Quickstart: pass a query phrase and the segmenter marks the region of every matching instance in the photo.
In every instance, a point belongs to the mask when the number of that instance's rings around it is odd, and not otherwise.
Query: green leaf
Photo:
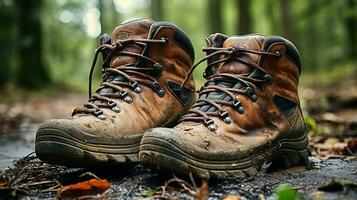
[[[275,192],[278,200],[299,200],[301,199],[296,191],[289,186],[290,185],[282,184],[277,188]]]
[[[308,116],[305,116],[304,119],[306,125],[309,131],[315,130],[317,125],[316,121],[312,118]]]
[[[155,194],[155,190],[151,188],[148,189],[142,192],[142,195],[148,197],[153,196]]]

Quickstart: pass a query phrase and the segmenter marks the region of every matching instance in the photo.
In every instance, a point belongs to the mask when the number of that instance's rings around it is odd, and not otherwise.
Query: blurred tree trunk
[[[14,65],[14,56],[15,58],[14,52],[15,46],[14,48],[15,40],[15,27],[14,25],[16,8],[13,4],[6,4],[2,1],[0,4],[0,61],[1,59],[0,66],[0,87],[8,81],[10,80],[11,73],[11,69],[13,69]]]
[[[241,0],[236,0],[236,3],[237,9],[235,9],[239,11],[239,20],[237,20],[238,24],[237,23],[236,27],[238,30],[235,31],[240,34],[247,34],[251,32],[251,22],[252,22],[250,13],[251,11],[250,6],[251,8],[251,1]]]
[[[293,24],[291,13],[292,8],[291,7],[291,0],[280,0],[281,10],[281,14],[283,29],[283,33],[286,38],[292,41],[294,41],[294,37]]]
[[[280,9],[278,9],[280,5],[280,2],[275,0],[269,0],[265,1],[265,10],[267,18],[269,22],[269,25],[271,29],[271,33],[277,35],[281,35],[282,33],[280,24],[279,20],[280,16],[279,17],[279,12],[275,12]]]
[[[223,1],[217,0],[209,0],[208,3],[207,15],[209,30],[210,33],[223,32],[223,22],[222,7]]]
[[[42,6],[42,0],[26,0],[22,1],[16,1],[18,11],[19,15],[18,22],[18,31],[19,33],[17,41],[19,44],[19,49],[18,53],[19,57],[19,67],[17,73],[17,83],[22,86],[30,88],[36,88],[50,82],[50,78],[43,62],[43,54],[42,50],[43,46],[42,41],[41,10]],[[56,39],[54,34],[54,39]]]
[[[319,60],[318,52],[319,43],[320,41],[317,36],[317,22],[315,13],[317,12],[321,1],[308,1],[307,4],[308,2],[307,10],[305,16],[309,16],[307,22],[307,26],[306,26],[304,35],[305,41],[305,53],[306,57],[305,58],[307,62],[306,65],[308,65],[306,68],[313,70],[317,70],[319,66],[318,64]]]
[[[155,20],[163,20],[163,0],[151,0],[151,18]]]
[[[99,3],[100,19],[102,33],[110,33],[118,23],[117,20],[117,16],[115,15],[119,14],[115,11],[113,0],[99,0],[98,3]]]
[[[356,2],[353,0],[347,0],[345,1],[346,5],[347,15],[345,18],[345,24],[348,42],[349,50],[349,56],[348,54],[349,59],[353,60],[357,60],[357,15],[356,13],[357,9]]]

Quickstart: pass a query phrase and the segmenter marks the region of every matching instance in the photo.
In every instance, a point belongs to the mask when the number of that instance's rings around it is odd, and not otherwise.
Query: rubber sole
[[[139,142],[131,144],[116,144],[114,145],[92,144],[82,141],[59,129],[46,128],[37,130],[35,146],[35,151],[38,158],[47,163],[67,166],[70,167],[84,167],[88,168],[109,167],[126,165],[139,162],[138,161]],[[136,141],[140,141],[141,137]]]
[[[264,163],[270,163],[271,166],[276,167],[289,167],[303,164],[308,166],[309,162],[308,157],[310,153],[309,145],[307,135],[302,136],[304,137],[293,139],[283,139],[275,143],[264,151],[258,151],[253,155],[237,160],[221,160],[217,161],[213,160],[203,160],[193,156],[166,140],[151,136],[147,137],[144,136],[141,142],[139,154],[139,161],[145,166],[150,168],[174,172],[178,174],[185,175],[192,173],[193,175],[202,179],[209,179],[214,178],[218,179],[222,178],[243,179],[255,175],[264,168]]]

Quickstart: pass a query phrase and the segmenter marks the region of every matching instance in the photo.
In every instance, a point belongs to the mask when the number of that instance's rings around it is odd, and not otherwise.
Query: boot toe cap
[[[133,136],[129,137],[125,137],[118,132],[117,135],[109,133],[104,129],[100,130],[96,126],[92,125],[88,127],[84,124],[72,119],[57,119],[44,122],[39,128],[36,134],[36,138],[35,151],[38,158],[47,163],[63,165],[73,167],[77,167],[100,166],[109,164],[118,165],[124,163],[137,161],[137,153],[139,148],[139,144],[141,139],[140,135],[137,137]]]

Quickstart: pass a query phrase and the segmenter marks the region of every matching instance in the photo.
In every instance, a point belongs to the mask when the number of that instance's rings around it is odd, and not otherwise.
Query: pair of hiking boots
[[[308,162],[309,145],[297,92],[301,65],[298,51],[292,43],[279,36],[246,35],[229,37],[219,33],[213,34],[206,38],[207,47],[202,50],[208,54],[194,65],[194,49],[188,36],[176,25],[166,22],[157,22],[147,19],[139,19],[122,24],[115,28],[111,36],[106,34],[101,37],[101,45],[96,51],[90,74],[88,102],[73,111],[72,119],[57,119],[44,122],[37,131],[36,140],[36,155],[45,162],[73,167],[97,167],[126,165],[139,162],[148,167],[186,175],[190,173],[199,178],[244,178],[255,175],[267,162],[274,166],[287,167]],[[103,81],[93,95],[91,92],[91,78],[99,53],[103,55]],[[207,60],[207,66],[203,75],[207,80],[196,95],[192,72],[200,63]]]

